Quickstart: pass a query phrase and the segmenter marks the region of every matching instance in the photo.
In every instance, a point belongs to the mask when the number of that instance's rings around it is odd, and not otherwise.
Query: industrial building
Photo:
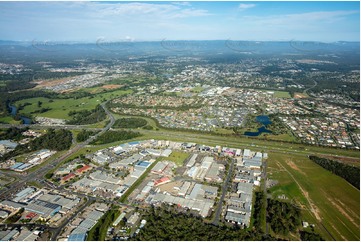
[[[14,195],[16,196],[12,199],[14,202],[18,202],[23,200],[27,197],[32,194],[36,191],[36,189],[31,187],[29,187],[25,188],[25,189],[21,191]]]
[[[39,200],[35,200],[25,206],[25,210],[28,211],[33,212],[40,215],[44,218],[48,218],[52,216],[56,213],[60,211],[61,207],[60,205],[44,201]]]
[[[104,214],[103,212],[98,211],[94,210],[89,213],[84,220],[82,220],[80,224],[72,231],[68,238],[68,241],[85,241],[87,234],[87,233],[98,221]]]

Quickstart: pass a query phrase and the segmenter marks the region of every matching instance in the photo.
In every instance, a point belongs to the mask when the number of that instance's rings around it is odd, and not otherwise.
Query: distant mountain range
[[[99,39],[93,42],[67,41],[40,41],[36,40],[30,41],[22,41],[0,40],[0,52],[15,53],[31,53],[35,54],[41,52],[49,54],[53,52],[73,54],[80,52],[88,54],[91,53],[104,53],[122,55],[130,55],[135,54],[152,55],[156,54],[167,55],[171,53],[176,53],[177,55],[190,54],[201,54],[210,55],[238,53],[241,54],[305,54],[331,54],[339,52],[343,52],[353,54],[358,54],[360,49],[360,42],[341,41],[329,43],[314,41],[299,41],[295,40],[285,41],[259,41],[227,40],[169,40],[165,39],[160,41],[143,41],[121,40],[117,41],[111,40]]]

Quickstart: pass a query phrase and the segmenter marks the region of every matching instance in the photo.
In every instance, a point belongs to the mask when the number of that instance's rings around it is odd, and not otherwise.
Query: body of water
[[[248,132],[248,131],[244,133],[244,135],[249,136],[258,136],[263,133],[272,133],[272,131],[268,130],[267,130],[265,126],[260,127],[262,128],[258,128],[258,132]]]
[[[33,121],[29,118],[22,116],[20,116],[21,121],[22,119],[23,124],[31,124],[32,122]],[[10,112],[12,116],[15,116],[17,113],[17,108],[15,106],[11,105],[9,106],[12,112]]]
[[[259,128],[258,127],[258,132],[250,132],[248,131],[244,133],[244,135],[249,136],[253,136],[253,137],[261,135],[263,133],[272,133],[272,131],[267,129],[266,126],[272,123],[269,118],[269,117],[265,115],[261,115],[256,117],[256,121],[262,124],[263,124],[263,126]]]
[[[269,118],[269,117],[265,115],[261,115],[256,117],[256,121],[261,123],[265,126],[266,126],[272,123]]]

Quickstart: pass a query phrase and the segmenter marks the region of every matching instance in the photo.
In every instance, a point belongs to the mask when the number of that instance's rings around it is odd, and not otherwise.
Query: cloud
[[[292,27],[303,25],[301,26],[313,27],[309,25],[313,23],[318,25],[322,23],[331,23],[336,22],[342,19],[347,16],[359,13],[359,11],[325,11],[311,12],[292,14],[277,15],[261,16],[244,16],[242,20],[253,23],[254,25],[271,26],[275,27],[280,26],[294,26]]]
[[[243,10],[255,7],[257,5],[255,4],[248,4],[243,3],[239,4],[239,9]]]
[[[104,17],[110,15],[131,17],[144,18],[144,17],[151,18],[149,17],[162,19],[183,18],[192,17],[207,16],[211,14],[207,10],[203,9],[196,9],[185,4],[184,5],[174,4],[163,4],[147,3],[142,2],[138,3],[135,2],[131,3],[110,3],[106,5],[101,5],[95,4],[94,7],[99,14]]]
[[[191,6],[191,3],[189,2],[183,1],[185,2],[172,2],[172,4],[176,5],[187,6]]]

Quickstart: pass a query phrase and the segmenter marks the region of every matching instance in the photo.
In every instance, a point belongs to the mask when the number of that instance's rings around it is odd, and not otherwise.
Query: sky
[[[141,41],[178,40],[243,40],[266,41],[287,41],[291,40],[304,41],[321,41],[325,42],[342,41],[360,41],[360,5],[359,1],[351,2],[251,2],[154,2],[144,1],[122,2],[96,2],[0,2],[0,39],[5,40],[34,41],[84,41],[91,42],[100,39],[112,41],[123,40]]]

